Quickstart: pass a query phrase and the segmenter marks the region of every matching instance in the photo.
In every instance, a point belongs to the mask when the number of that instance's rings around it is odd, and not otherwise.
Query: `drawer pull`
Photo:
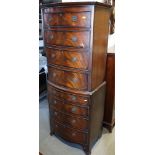
[[[72,96],[71,98],[74,102],[77,98],[76,96]]]
[[[54,112],[54,114],[56,117],[58,113],[56,112]]]
[[[59,16],[62,16],[62,13],[60,13]]]
[[[53,77],[56,77],[56,73],[53,73]]]
[[[53,94],[56,94],[56,92],[57,91],[53,90]]]
[[[72,133],[73,138],[75,135],[76,137],[76,133]]]
[[[52,21],[52,17],[51,16],[48,20],[50,23]]]
[[[54,100],[54,104],[57,104],[57,102],[58,101]]]
[[[76,112],[77,110],[76,106],[75,108],[74,106],[71,110],[72,112]]]
[[[75,83],[79,80],[77,78],[73,78],[72,81],[73,82]]]
[[[55,36],[51,35],[49,36],[49,40],[52,40],[54,37]]]
[[[73,36],[75,37],[72,37],[72,41],[75,42],[77,42],[77,37]]]
[[[55,58],[55,54],[53,54],[52,53],[51,58]]]
[[[72,62],[76,62],[77,60],[76,56],[75,58],[74,56],[71,60]]]
[[[72,120],[73,125],[75,122],[76,124],[76,120]]]
[[[77,21],[77,16],[72,16],[72,21],[75,22]]]

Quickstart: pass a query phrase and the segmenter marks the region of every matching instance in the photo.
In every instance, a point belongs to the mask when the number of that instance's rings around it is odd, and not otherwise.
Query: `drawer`
[[[54,26],[71,27],[87,27],[89,28],[91,24],[91,12],[61,12],[57,13],[51,13],[49,14],[45,13],[44,16],[44,21],[45,27],[48,26]]]
[[[63,113],[57,112],[59,111],[54,111],[53,113],[53,117],[56,122],[60,122],[60,123],[71,127],[79,130],[88,131],[88,120],[84,119],[86,118],[79,117],[75,117],[68,115],[67,115]]]
[[[66,71],[58,69],[56,69],[52,67],[48,67],[48,80],[56,84],[61,86],[70,88],[74,89],[83,90],[87,90],[87,85],[88,75],[84,73],[80,73],[76,72]]]
[[[52,46],[65,46],[70,47],[85,48],[89,48],[90,36],[90,31],[57,31],[51,30],[53,31],[45,31],[44,33],[45,45]]]
[[[83,116],[87,117],[88,115],[88,108],[79,107],[71,104],[68,103],[70,102],[65,102],[55,99],[51,99],[53,100],[49,101],[50,105],[49,103],[50,109],[51,109],[55,108],[54,109],[59,111],[62,112],[69,114],[73,114],[81,116]]]
[[[78,52],[78,50],[71,51],[67,50],[59,50],[51,48],[46,48],[46,52],[47,56],[48,64],[53,64],[62,66],[75,68],[80,69],[88,69],[89,55],[89,53],[87,52]]]
[[[87,96],[74,94],[72,93],[62,91],[53,87],[49,85],[48,86],[49,95],[47,95],[51,98],[52,97],[56,97],[66,101],[72,102],[70,103],[74,104],[78,104],[84,106],[88,105],[89,103],[89,97]]]
[[[74,143],[85,144],[87,143],[86,138],[87,134],[80,132],[77,131],[73,129],[67,127],[63,125],[58,124],[60,123],[54,122],[54,132],[60,136],[60,137],[64,138],[64,139]]]

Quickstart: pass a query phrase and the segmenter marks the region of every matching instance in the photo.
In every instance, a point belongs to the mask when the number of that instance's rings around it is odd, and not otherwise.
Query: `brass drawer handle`
[[[56,117],[58,113],[56,112],[54,112],[54,114]]]
[[[60,13],[59,16],[62,16],[64,14]]]
[[[49,40],[51,40],[55,37],[53,35],[49,35]]]
[[[76,62],[77,60],[76,56],[75,58],[74,56],[71,60],[72,62]]]
[[[53,94],[56,94],[56,92],[57,91],[53,90]]]
[[[56,77],[56,73],[51,74],[54,76],[52,77]]]
[[[77,98],[76,96],[71,96],[71,98],[74,102]]]
[[[77,21],[77,16],[72,16],[72,21],[75,22]]]
[[[56,55],[55,54],[51,54],[51,58],[55,58]]]
[[[74,106],[71,110],[72,112],[76,112],[77,110],[76,106],[75,108]]]
[[[73,36],[72,39],[73,42],[77,42],[78,38],[77,40],[77,37]]]
[[[48,22],[51,22],[52,21],[52,17],[51,16],[48,20]]]
[[[58,101],[54,100],[54,104],[57,104],[57,102]]]
[[[72,133],[73,138],[75,135],[76,137],[76,133]]]
[[[74,83],[75,83],[79,80],[77,78],[73,78],[72,81]]]
[[[73,125],[75,122],[76,124],[76,120],[72,120]]]

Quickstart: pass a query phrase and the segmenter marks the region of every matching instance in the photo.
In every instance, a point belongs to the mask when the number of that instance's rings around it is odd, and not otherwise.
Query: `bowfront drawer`
[[[85,131],[89,130],[88,129],[88,121],[84,118],[80,117],[79,119],[79,117],[75,117],[64,114],[57,111],[54,111],[53,113],[53,117],[56,122],[60,122],[60,123],[71,127],[77,129]]]
[[[66,140],[68,140],[74,143],[86,144],[87,143],[86,138],[87,134],[80,132],[74,130],[63,125],[61,125],[55,121],[54,124],[54,132],[60,136],[61,137],[65,139]]]
[[[89,97],[87,96],[79,95],[67,92],[62,91],[53,87],[49,85],[48,84],[49,98],[50,98],[54,97],[62,99],[62,100],[71,102],[72,104],[76,104],[86,106],[89,104]]]
[[[49,67],[48,70],[48,80],[56,84],[61,86],[70,88],[75,89],[83,90],[87,90],[87,84],[88,76],[87,74],[74,72],[61,70],[60,69],[56,69],[52,67]]]
[[[76,12],[78,13],[71,12],[63,13],[65,12],[60,12],[58,13],[44,14],[44,22],[45,26],[53,26],[70,27],[90,27],[91,21],[91,12]]]
[[[87,52],[79,52],[76,50],[72,51],[66,50],[59,50],[51,48],[46,48],[47,58],[48,60],[48,64],[53,64],[62,66],[75,68],[82,69],[88,69],[89,55],[89,53]]]
[[[45,38],[44,37],[45,41],[45,45],[52,46],[65,46],[72,47],[85,48],[89,48],[90,36],[90,31],[57,31],[51,30],[53,31],[46,31],[44,32]]]
[[[52,99],[52,101],[50,101],[50,108],[53,109],[53,108],[57,110],[62,112],[67,113],[78,115],[87,117],[88,115],[88,108],[84,108],[76,106],[73,105],[66,102],[61,101],[56,99]]]

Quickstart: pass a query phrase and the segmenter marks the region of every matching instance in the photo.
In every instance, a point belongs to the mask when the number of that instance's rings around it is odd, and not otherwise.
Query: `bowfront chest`
[[[51,135],[54,134],[68,141],[82,145],[85,152],[89,155],[94,144],[101,135],[102,133],[102,126],[104,111],[104,104],[106,83],[104,82],[106,66],[107,49],[107,45],[109,29],[109,18],[111,9],[111,6],[95,2],[75,2],[73,3],[54,3],[43,5],[42,11],[43,15],[44,39],[45,49],[48,62],[48,97],[50,117],[50,123]]]

